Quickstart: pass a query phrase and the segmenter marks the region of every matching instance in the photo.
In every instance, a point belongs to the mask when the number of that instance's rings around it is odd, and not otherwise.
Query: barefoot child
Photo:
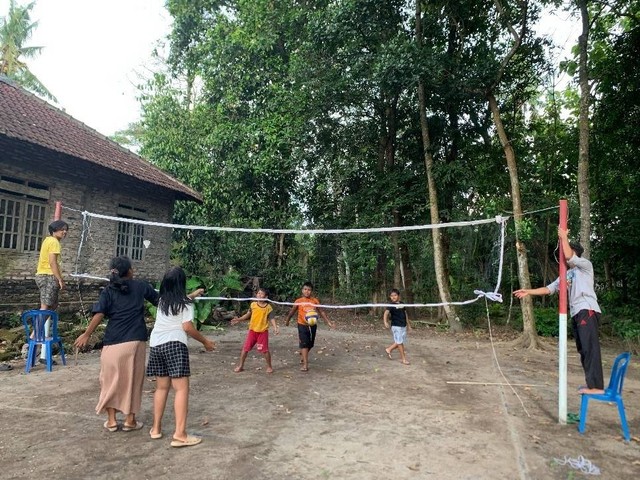
[[[203,336],[193,325],[194,311],[192,299],[202,294],[204,290],[200,289],[186,295],[186,275],[181,267],[173,267],[165,274],[160,287],[160,298],[154,327],[150,336],[150,351],[146,374],[157,378],[153,405],[154,417],[150,435],[153,440],[162,438],[162,420],[169,392],[172,387],[175,391],[174,405],[175,417],[175,430],[171,443],[171,447],[183,447],[196,445],[201,442],[201,438],[186,434],[186,425],[188,409],[190,368],[187,335],[202,343],[208,352],[215,348],[214,342]]]
[[[271,360],[271,355],[269,349],[269,321],[273,327],[275,334],[279,335],[279,328],[275,320],[272,315],[273,309],[271,305],[267,302],[259,300],[251,303],[249,311],[240,317],[235,317],[229,322],[233,325],[246,320],[250,319],[249,328],[244,345],[241,352],[240,361],[239,365],[235,367],[234,372],[242,372],[244,369],[244,364],[248,354],[252,349],[255,344],[257,351],[264,354],[265,359],[267,366],[266,373],[272,373],[273,371]],[[259,288],[255,295],[259,299],[264,299],[268,298],[268,291],[264,288]]]
[[[313,291],[313,284],[310,282],[304,282],[302,289],[302,297],[297,299],[285,318],[285,325],[289,325],[290,319],[297,310],[297,324],[299,336],[299,346],[301,354],[301,371],[308,372],[308,362],[309,352],[314,346],[317,328],[316,321],[320,315],[330,328],[334,328],[334,323],[330,321],[324,311],[317,307],[320,303],[318,299],[311,296]]]
[[[407,329],[411,330],[411,325],[404,306],[400,300],[400,293],[398,289],[392,289],[390,293],[390,299],[392,304],[397,304],[397,306],[391,306],[387,307],[384,313],[383,318],[385,328],[391,328],[394,340],[394,344],[384,349],[390,361],[392,359],[391,352],[396,348],[400,351],[401,363],[405,365],[409,365],[404,348],[407,336]],[[389,317],[391,320],[391,327],[389,324]]]

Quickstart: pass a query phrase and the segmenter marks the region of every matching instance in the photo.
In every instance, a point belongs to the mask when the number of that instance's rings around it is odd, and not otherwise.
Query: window
[[[49,197],[48,187],[34,183],[0,175],[0,249],[6,249],[27,252],[38,251],[41,241],[46,234],[47,204]]]
[[[144,247],[143,243],[144,237],[144,225],[126,222],[119,222],[118,227],[116,247],[116,256],[126,255],[132,260],[143,260]],[[135,208],[124,205],[119,205],[118,212],[118,216],[122,218],[147,220],[147,215],[145,210]]]

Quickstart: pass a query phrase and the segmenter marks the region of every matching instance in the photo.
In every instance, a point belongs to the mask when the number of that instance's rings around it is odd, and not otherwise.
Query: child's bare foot
[[[237,373],[244,371],[244,368],[242,366],[238,366],[234,368],[234,372]]]
[[[300,369],[302,372],[306,372],[308,371],[308,367],[307,365],[303,365]]]
[[[392,359],[391,352],[386,348],[385,347],[385,351],[387,355],[389,360],[391,360]]]
[[[267,367],[266,369],[266,373],[271,374],[269,373],[273,373],[273,368],[271,367]]]
[[[410,362],[405,359],[406,360],[402,360],[401,363],[404,365],[410,365]]]

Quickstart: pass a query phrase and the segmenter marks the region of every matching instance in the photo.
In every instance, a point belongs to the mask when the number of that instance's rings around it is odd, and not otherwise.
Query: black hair
[[[189,304],[193,302],[186,294],[186,275],[182,267],[176,266],[166,272],[161,282],[159,297],[160,295],[159,307],[164,315],[177,315]]]
[[[120,256],[112,259],[109,266],[110,270],[109,282],[111,288],[118,290],[123,293],[128,293],[129,289],[129,285],[125,281],[125,277],[127,277],[129,271],[132,267],[131,260],[126,256]]]
[[[581,257],[584,251],[584,249],[580,243],[576,242],[570,242],[570,247],[575,253],[578,257]]]
[[[304,281],[303,288],[305,287],[309,287],[312,291],[314,289],[314,285],[310,281],[306,281],[305,283]]]
[[[269,290],[265,287],[259,287],[256,292],[263,291],[266,297],[268,298],[269,296]]]
[[[54,232],[55,232],[63,230],[68,230],[68,224],[65,222],[61,220],[54,220],[48,227],[48,229],[51,236]]]
[[[395,288],[393,288],[392,290],[391,288],[390,294],[393,294],[394,293],[400,296],[400,292],[399,289]]]

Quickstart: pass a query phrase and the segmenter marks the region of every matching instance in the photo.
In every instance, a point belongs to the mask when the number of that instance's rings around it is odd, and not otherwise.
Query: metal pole
[[[558,375],[559,380],[558,389],[558,416],[560,424],[565,425],[567,421],[567,295],[567,265],[562,245],[559,240],[559,278],[560,282],[559,293],[559,337],[558,352],[559,350]],[[561,199],[559,207],[560,208],[559,227],[566,230],[568,213],[567,203],[567,199]]]

